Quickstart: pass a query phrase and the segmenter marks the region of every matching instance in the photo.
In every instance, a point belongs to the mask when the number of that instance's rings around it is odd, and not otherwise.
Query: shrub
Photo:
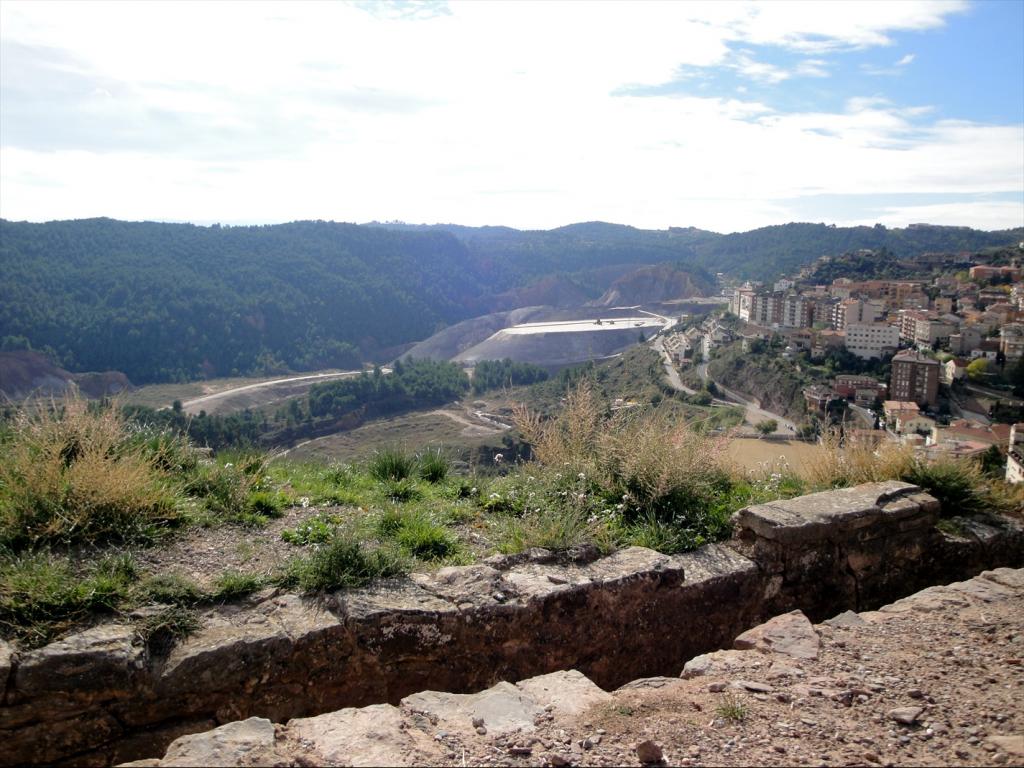
[[[901,478],[912,466],[914,461],[912,449],[906,446],[886,442],[876,446],[873,442],[848,441],[841,445],[839,433],[833,430],[824,434],[815,449],[803,462],[803,474],[811,486],[821,489],[844,487],[869,482],[875,482]]]
[[[443,455],[440,449],[432,451],[428,450],[419,458],[419,471],[420,477],[430,483],[438,483],[444,480],[447,476],[450,470],[450,463],[447,457]]]
[[[372,476],[380,482],[391,481],[399,481],[409,478],[414,472],[416,468],[416,459],[400,449],[390,448],[377,451],[369,462],[369,470]]]

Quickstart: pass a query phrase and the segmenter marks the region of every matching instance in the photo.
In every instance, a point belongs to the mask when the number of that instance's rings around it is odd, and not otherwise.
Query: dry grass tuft
[[[131,433],[118,410],[90,408],[82,399],[71,399],[59,405],[51,404],[18,414],[5,441],[0,447],[0,539],[9,546],[18,547],[49,541],[63,542],[125,538],[150,526],[161,524],[176,518],[175,490],[169,476],[157,466],[157,460],[140,442],[131,440]]]
[[[830,431],[823,436],[815,451],[804,460],[802,474],[810,486],[821,489],[845,487],[863,483],[899,479],[910,473],[915,463],[913,451],[910,447],[887,442],[879,445],[867,442],[848,442],[842,446],[837,431]]]

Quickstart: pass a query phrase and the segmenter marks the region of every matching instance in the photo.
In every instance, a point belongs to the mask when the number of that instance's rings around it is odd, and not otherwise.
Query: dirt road
[[[192,415],[205,411],[210,414],[236,411],[268,404],[301,394],[314,384],[334,379],[358,375],[362,371],[344,371],[312,374],[278,379],[241,386],[185,401],[182,405],[185,412]]]

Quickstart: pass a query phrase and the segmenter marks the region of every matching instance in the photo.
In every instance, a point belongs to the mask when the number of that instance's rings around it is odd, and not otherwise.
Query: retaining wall
[[[607,690],[639,677],[676,674],[695,655],[729,645],[737,634],[774,615],[799,607],[817,621],[848,609],[869,610],[932,584],[964,578],[987,568],[1024,565],[1024,536],[1018,524],[964,521],[961,535],[942,534],[935,526],[939,503],[909,484],[888,481],[747,508],[736,515],[736,534],[730,542],[674,557],[635,547],[599,559],[594,552],[577,552],[573,561],[537,550],[334,594],[320,601],[266,591],[245,602],[209,611],[202,629],[162,657],[151,657],[128,625],[103,624],[37,650],[22,652],[0,643],[0,763],[106,764],[159,755],[174,737],[254,715],[278,721],[380,702],[396,703],[404,696],[427,689],[464,693],[563,669],[577,669]]]

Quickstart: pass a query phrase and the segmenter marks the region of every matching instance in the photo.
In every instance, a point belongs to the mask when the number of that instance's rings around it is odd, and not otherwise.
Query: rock
[[[3,692],[6,691],[9,676],[11,671],[14,654],[13,650],[9,643],[0,638],[0,704],[3,703]]]
[[[899,723],[906,725],[913,725],[924,711],[923,707],[901,707],[892,709],[888,713],[889,718]]]
[[[183,736],[172,742],[160,763],[162,767],[199,765],[215,767],[243,765],[269,765],[280,761],[281,757],[275,750],[275,731],[273,723],[266,719],[255,717],[226,724],[208,732]]]
[[[774,690],[772,687],[766,684],[753,681],[743,680],[737,680],[732,682],[732,686],[756,693],[769,693]]]
[[[485,722],[483,718],[479,717],[475,717],[471,720],[473,728],[479,728],[484,726]]]
[[[557,753],[555,753],[548,756],[547,760],[548,764],[554,768],[565,768],[572,765],[571,760]]]
[[[402,713],[398,708],[384,703],[361,708],[348,708],[315,717],[292,719],[287,726],[287,733],[290,741],[309,745],[309,756],[316,765],[345,765],[362,766],[407,764],[416,760],[410,755],[439,756],[444,746],[440,743],[448,736],[442,730],[432,738],[425,736],[421,739],[403,727]]]
[[[635,749],[637,757],[642,764],[655,764],[661,762],[663,758],[663,751],[661,747],[653,741],[647,740],[636,745]]]
[[[532,754],[532,748],[528,746],[517,746],[508,747],[508,754],[515,756],[528,756]]]
[[[727,684],[723,682],[716,682],[708,685],[708,691],[712,693],[718,693],[722,692],[726,690]]]
[[[812,624],[801,611],[796,610],[789,613],[778,616],[741,634],[734,642],[734,648],[741,650],[756,650],[763,653],[774,653],[805,660],[817,659],[820,646],[820,639]]]
[[[924,697],[924,693],[919,689],[912,689],[906,692],[908,696],[913,699],[921,699]]]
[[[851,610],[847,610],[824,622],[827,625],[836,628],[850,628],[868,625],[868,622],[863,619],[859,614]]]
[[[1024,734],[1015,734],[1017,735],[999,736],[994,736],[988,737],[988,741],[995,746],[1008,754],[1020,757],[1024,755]]]

